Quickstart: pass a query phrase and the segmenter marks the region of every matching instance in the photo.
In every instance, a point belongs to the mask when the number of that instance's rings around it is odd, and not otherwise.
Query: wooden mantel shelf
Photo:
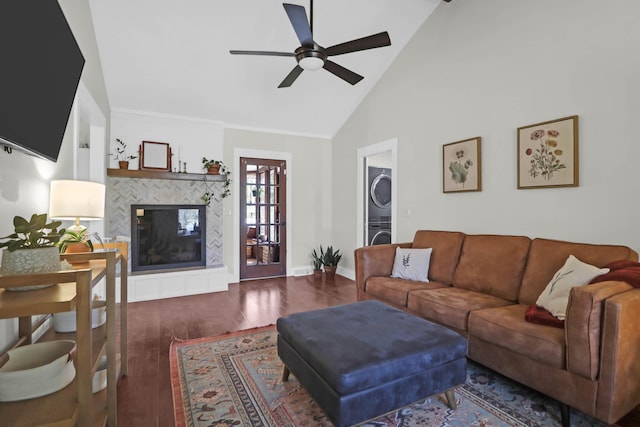
[[[222,182],[226,180],[226,175],[197,174],[191,173],[182,173],[162,172],[146,170],[114,169],[107,169],[107,176],[113,177],[130,178],[158,179],[173,180],[199,181]]]

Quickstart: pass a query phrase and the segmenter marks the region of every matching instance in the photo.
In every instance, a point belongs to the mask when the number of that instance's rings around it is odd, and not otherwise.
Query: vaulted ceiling
[[[324,70],[304,71],[290,88],[278,88],[279,84],[296,65],[294,57],[230,55],[229,50],[260,50],[293,52],[300,44],[281,2],[272,0],[89,0],[109,101],[113,110],[138,111],[219,121],[231,126],[330,137],[335,134],[421,25],[441,2],[437,0],[316,0],[313,5],[313,35],[316,42],[325,47],[388,30],[393,45],[332,57],[333,61],[365,77],[355,87]],[[304,6],[309,14],[309,5],[308,0],[289,2]]]

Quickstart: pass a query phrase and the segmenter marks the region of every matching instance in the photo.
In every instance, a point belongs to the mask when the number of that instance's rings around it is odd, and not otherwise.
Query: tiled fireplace
[[[192,205],[203,204],[201,197],[207,191],[211,191],[215,194],[206,210],[206,269],[176,272],[159,272],[138,276],[131,276],[129,297],[131,301],[171,297],[226,289],[226,269],[223,264],[223,204],[218,195],[222,192],[224,177],[204,175],[140,171],[124,171],[108,169],[106,196],[106,237],[131,239],[131,205]],[[224,277],[212,278],[211,274],[218,275],[224,272]],[[224,289],[220,289],[221,285],[218,281],[224,281]]]

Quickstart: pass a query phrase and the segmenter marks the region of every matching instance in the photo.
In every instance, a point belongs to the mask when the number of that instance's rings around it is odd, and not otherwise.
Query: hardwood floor
[[[272,324],[280,317],[293,313],[356,301],[355,282],[337,275],[334,281],[314,281],[312,276],[257,280],[231,284],[228,291],[201,295],[133,303],[128,306],[129,337],[128,342],[129,360],[128,375],[122,379],[118,387],[118,423],[119,427],[174,426],[173,406],[169,372],[169,346],[172,338],[188,339],[209,336]]]
[[[118,425],[122,427],[174,426],[173,407],[169,373],[169,346],[172,338],[188,339],[216,335],[229,332],[272,324],[280,317],[291,313],[304,311],[356,301],[355,282],[337,275],[335,281],[313,280],[313,276],[248,281],[229,285],[229,291],[202,295],[143,302],[128,304],[129,324],[129,374],[122,379],[118,387]],[[636,409],[616,425],[622,427],[640,427],[640,408]]]

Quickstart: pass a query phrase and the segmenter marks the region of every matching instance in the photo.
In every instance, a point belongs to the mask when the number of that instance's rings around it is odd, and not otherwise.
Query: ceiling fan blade
[[[392,45],[387,31],[350,41],[326,48],[326,52],[328,56],[333,56],[364,50],[382,47]]]
[[[284,7],[291,23],[302,46],[308,46],[312,47],[314,43],[309,23],[307,19],[305,8],[302,6],[291,4],[283,3],[283,7]]]
[[[298,65],[296,65],[293,69],[286,77],[281,83],[278,87],[279,88],[290,87],[302,72],[304,70]]]
[[[296,53],[290,52],[286,52],[264,51],[259,51],[239,50],[229,50],[230,54],[237,55],[254,55],[271,56],[275,56],[294,57]]]
[[[348,69],[341,66],[330,60],[326,60],[324,64],[323,68],[351,84],[354,85],[361,81],[364,77]]]

